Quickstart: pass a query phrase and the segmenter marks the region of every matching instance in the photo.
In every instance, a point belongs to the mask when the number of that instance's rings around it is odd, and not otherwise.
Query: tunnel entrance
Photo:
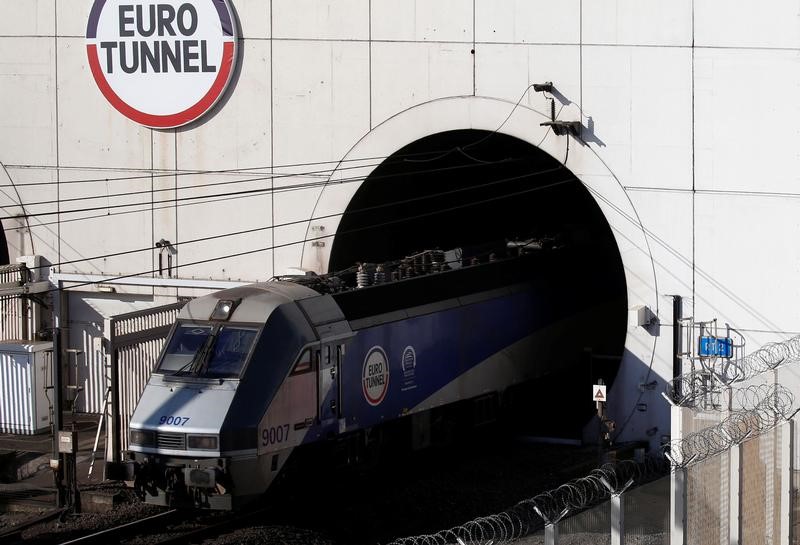
[[[358,262],[380,263],[430,249],[460,249],[464,256],[496,254],[518,242],[537,240],[556,247],[570,247],[581,256],[559,271],[557,284],[541,286],[542,291],[556,290],[548,297],[583,298],[588,311],[574,317],[567,327],[554,332],[549,346],[543,348],[542,357],[559,361],[558,371],[537,379],[535,396],[527,396],[523,419],[529,433],[575,438],[595,411],[588,393],[591,384],[599,379],[612,384],[624,349],[627,320],[626,282],[622,262],[613,234],[600,208],[580,181],[557,160],[531,144],[508,135],[476,130],[457,130],[435,134],[416,141],[395,152],[371,173],[351,200],[341,220],[331,251],[329,271],[341,271]]]

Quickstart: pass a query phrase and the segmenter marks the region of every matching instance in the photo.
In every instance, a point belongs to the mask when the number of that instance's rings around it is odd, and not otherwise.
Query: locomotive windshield
[[[229,378],[238,377],[244,365],[257,333],[255,328],[236,327],[228,325],[215,326],[202,324],[180,323],[170,340],[157,371],[170,375],[187,375],[212,378]]]

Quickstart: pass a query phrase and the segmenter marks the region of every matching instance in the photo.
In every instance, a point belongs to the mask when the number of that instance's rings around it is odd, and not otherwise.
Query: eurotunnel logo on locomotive
[[[388,359],[384,350],[379,346],[374,346],[369,350],[362,367],[362,389],[364,397],[369,404],[373,406],[379,405],[384,399],[388,390],[389,380],[389,368]]]
[[[115,109],[133,121],[152,128],[175,128],[196,120],[209,111],[225,92],[234,70],[237,38],[232,9],[227,0],[94,0],[86,32],[88,61],[95,81],[102,93]]]

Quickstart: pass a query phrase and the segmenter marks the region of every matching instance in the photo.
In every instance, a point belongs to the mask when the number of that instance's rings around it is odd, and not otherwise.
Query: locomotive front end
[[[272,477],[262,466],[265,462],[258,456],[257,429],[259,420],[286,373],[287,356],[296,351],[297,335],[285,332],[299,329],[292,320],[295,299],[315,292],[289,293],[279,286],[261,287],[248,286],[229,290],[192,300],[181,311],[131,419],[126,464],[137,494],[148,503],[218,509],[232,509],[242,500],[257,496],[266,490]],[[288,291],[297,292],[293,286]]]
[[[222,454],[236,450],[224,433],[224,420],[234,399],[242,370],[254,346],[259,330],[257,326],[211,322],[179,321],[174,329],[152,378],[141,398],[130,424],[129,448],[134,464],[136,489],[144,497],[159,497],[158,490],[164,490],[163,501],[166,505],[188,503],[206,507],[230,508],[230,457]]]

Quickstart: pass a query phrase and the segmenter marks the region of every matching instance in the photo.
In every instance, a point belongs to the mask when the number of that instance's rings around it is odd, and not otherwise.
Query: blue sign
[[[729,338],[703,337],[699,337],[699,356],[704,357],[718,357],[731,358],[733,354],[733,340]]]

